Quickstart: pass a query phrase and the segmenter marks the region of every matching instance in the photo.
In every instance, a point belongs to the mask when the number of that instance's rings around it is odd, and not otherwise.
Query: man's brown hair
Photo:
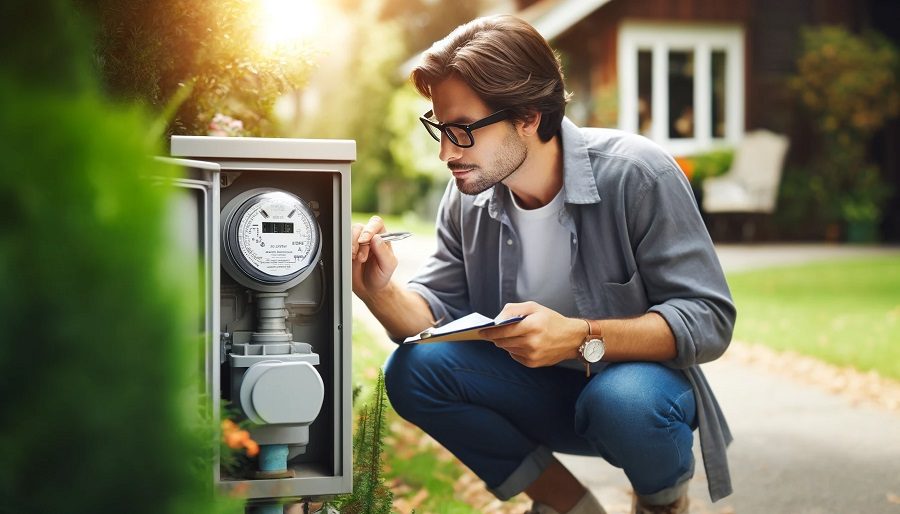
[[[418,92],[430,100],[432,86],[452,75],[459,77],[494,111],[509,109],[513,121],[529,119],[537,111],[542,115],[537,134],[545,143],[558,133],[568,99],[559,58],[540,34],[527,22],[508,14],[479,18],[458,27],[424,53],[420,63],[411,73],[411,78]]]

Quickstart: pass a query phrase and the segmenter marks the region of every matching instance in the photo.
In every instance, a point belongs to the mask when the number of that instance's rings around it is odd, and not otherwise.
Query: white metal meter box
[[[238,477],[216,466],[215,482],[223,493],[247,498],[251,504],[276,506],[273,499],[322,497],[350,492],[352,486],[351,401],[350,194],[350,164],[356,157],[355,141],[172,136],[170,162],[186,167],[187,177],[176,183],[184,189],[177,202],[182,234],[194,240],[207,274],[199,286],[205,302],[203,329],[207,337],[207,388],[218,420],[220,400],[226,400],[242,418],[251,421],[250,435],[260,446],[257,469]]]

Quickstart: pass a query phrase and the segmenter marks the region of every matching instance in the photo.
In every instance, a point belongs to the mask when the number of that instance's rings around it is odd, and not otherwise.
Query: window
[[[687,154],[705,150],[722,143],[734,144],[741,139],[744,122],[743,82],[743,29],[737,26],[671,24],[626,22],[620,27],[618,49],[620,101],[619,110],[619,126],[624,130],[640,133],[656,141],[675,154]]]

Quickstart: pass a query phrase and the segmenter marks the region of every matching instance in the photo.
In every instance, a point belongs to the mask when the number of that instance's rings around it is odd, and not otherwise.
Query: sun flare
[[[317,37],[322,29],[323,15],[322,8],[317,0],[260,0],[260,10],[259,39],[265,48],[271,50],[294,45],[313,42]]]

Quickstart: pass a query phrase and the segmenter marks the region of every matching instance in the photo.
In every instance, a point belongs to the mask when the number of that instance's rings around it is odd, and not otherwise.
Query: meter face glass
[[[237,236],[240,250],[249,263],[262,272],[271,276],[281,277],[290,275],[309,265],[315,254],[314,250],[319,243],[314,216],[305,205],[292,195],[274,192],[258,196],[240,219]]]

